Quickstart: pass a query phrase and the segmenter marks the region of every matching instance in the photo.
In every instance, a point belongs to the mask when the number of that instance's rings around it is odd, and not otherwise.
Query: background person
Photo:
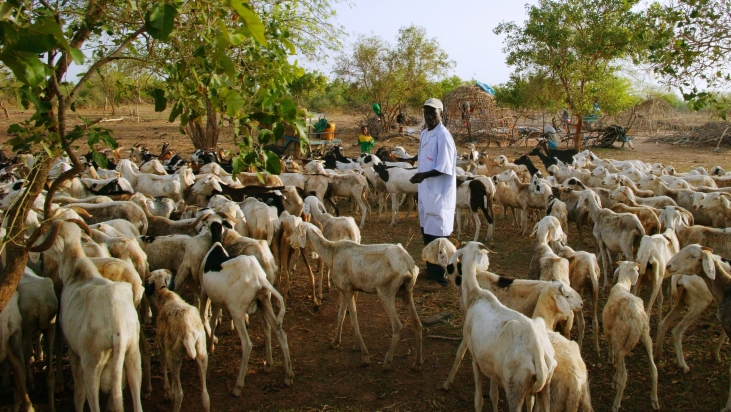
[[[370,134],[368,131],[367,126],[361,126],[361,133],[358,139],[358,142],[361,147],[361,153],[365,153],[370,154],[371,149],[375,144],[374,138]]]

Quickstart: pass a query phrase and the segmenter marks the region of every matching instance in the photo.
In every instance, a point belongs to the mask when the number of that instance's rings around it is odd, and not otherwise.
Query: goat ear
[[[488,252],[486,251],[482,251],[482,250],[477,254],[476,259],[476,263],[478,267],[479,268],[486,271],[489,267],[489,263]]]
[[[455,264],[459,259],[462,255],[463,251],[461,250],[457,250],[457,252],[449,259],[448,264],[448,265]]]
[[[570,316],[571,311],[570,308],[569,304],[567,300],[562,294],[559,294],[555,296],[555,300],[556,306],[559,312],[560,312],[565,316]]]
[[[438,256],[437,254],[438,264],[441,266],[445,267],[449,265],[449,263],[450,259],[446,256],[448,256],[448,249],[445,245],[444,247],[440,242],[438,250]]]
[[[712,253],[706,250],[702,251],[702,266],[704,271],[706,275],[709,279],[714,280],[716,275],[716,271],[714,259]]]

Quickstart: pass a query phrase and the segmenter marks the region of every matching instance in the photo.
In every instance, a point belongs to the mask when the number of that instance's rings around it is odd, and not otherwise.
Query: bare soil
[[[240,365],[241,347],[237,334],[219,327],[219,344],[210,358],[207,382],[213,411],[251,411],[262,410],[315,411],[338,410],[361,411],[386,410],[409,411],[431,410],[446,411],[473,409],[474,384],[468,354],[464,360],[453,389],[448,392],[440,389],[452,365],[461,334],[461,320],[456,301],[456,290],[447,288],[434,292],[424,291],[425,281],[417,281],[416,306],[421,318],[446,311],[454,314],[447,322],[424,328],[424,366],[418,373],[410,368],[415,356],[415,339],[402,304],[397,304],[404,328],[391,371],[383,371],[380,365],[390,342],[390,324],[377,297],[363,294],[357,299],[360,328],[371,355],[371,366],[361,366],[359,350],[349,321],[345,321],[342,345],[334,349],[330,347],[337,317],[338,295],[334,289],[327,292],[322,307],[314,311],[309,294],[309,281],[301,261],[293,275],[284,326],[288,336],[295,377],[293,386],[285,388],[281,351],[275,343],[274,352],[275,366],[270,373],[263,372],[264,344],[260,323],[253,318],[249,331],[254,346],[242,396],[236,399],[230,395]],[[674,411],[717,411],[725,405],[729,389],[728,344],[722,350],[723,363],[709,361],[709,353],[721,329],[710,308],[699,321],[687,330],[684,341],[685,356],[692,371],[684,375],[677,367],[669,336],[666,341],[659,369],[659,396],[661,408]],[[595,150],[598,156],[619,159],[637,158],[650,162],[671,163],[681,172],[698,166],[731,168],[728,150],[716,155],[710,148],[685,148],[647,142],[640,136],[635,142],[636,150]],[[176,149],[189,154],[193,147],[176,125],[167,123],[167,114],[156,114],[147,109],[140,123],[128,119],[106,123],[124,148],[141,141],[154,151],[165,141],[170,141]],[[510,221],[497,218],[490,270],[513,277],[525,277],[533,248],[532,239],[522,238]],[[601,357],[590,348],[595,332],[591,328],[592,309],[590,302],[585,305],[587,329],[582,353],[588,368],[594,408],[598,411],[609,411],[615,394],[611,386],[614,367],[606,362],[607,344],[600,339]],[[388,213],[379,221],[376,215],[368,219],[362,234],[364,243],[402,243],[423,269],[420,254],[423,245],[415,215],[405,221],[403,210],[399,225],[390,228]],[[622,405],[625,411],[651,411],[649,369],[645,350],[638,346],[627,359],[628,383]],[[195,362],[187,361],[183,367],[184,411],[201,411],[200,386]],[[172,402],[165,400],[159,359],[153,357],[153,395],[142,403],[146,411],[172,410]],[[332,120],[346,127],[342,136],[348,153],[354,156],[357,120],[347,116],[330,116]],[[37,386],[31,396],[37,411],[48,411],[42,364],[36,363],[34,369]],[[505,154],[512,160],[530,148],[497,148],[493,145],[488,151],[491,156]],[[71,390],[56,396],[56,411],[73,411]],[[403,145],[412,154],[416,153],[416,141],[408,138],[394,138],[376,145]],[[18,121],[27,115],[11,110],[11,120],[0,119],[0,142],[6,141],[5,131],[10,123]],[[572,226],[569,236],[572,247],[595,252],[593,239],[577,245],[577,235]],[[0,411],[11,411],[12,396],[5,391],[0,398]],[[154,349],[154,330],[148,326],[146,334]],[[71,381],[71,371],[67,363],[64,368],[65,381]],[[651,322],[653,341],[655,336],[657,316],[653,316]],[[229,136],[224,136],[220,143],[230,145]],[[126,392],[126,410],[132,409]],[[600,304],[602,308],[607,296],[603,293]],[[100,111],[84,115],[101,116]],[[670,309],[666,299],[664,314]],[[500,410],[508,410],[503,401]]]

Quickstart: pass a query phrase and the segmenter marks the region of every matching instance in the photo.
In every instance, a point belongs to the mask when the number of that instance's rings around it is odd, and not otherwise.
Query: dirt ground
[[[241,347],[237,335],[220,327],[219,344],[210,358],[207,382],[213,411],[256,411],[260,410],[315,411],[372,411],[377,410],[414,411],[425,410],[448,411],[473,409],[474,384],[468,354],[463,362],[452,390],[448,392],[440,389],[452,365],[461,334],[461,320],[456,301],[456,289],[448,288],[434,292],[424,291],[424,281],[418,281],[415,296],[417,310],[421,318],[447,311],[453,314],[445,323],[423,327],[424,366],[418,373],[410,368],[415,352],[415,339],[402,304],[397,304],[404,328],[391,371],[383,371],[380,365],[390,342],[390,324],[376,296],[361,294],[358,303],[360,328],[371,355],[371,366],[361,366],[359,350],[349,321],[345,322],[342,345],[334,350],[329,344],[334,334],[337,315],[338,295],[334,289],[327,293],[319,310],[313,309],[309,294],[309,281],[301,261],[293,277],[284,324],[296,377],[292,387],[285,387],[281,351],[275,341],[273,370],[266,374],[263,369],[264,343],[260,323],[254,319],[249,330],[254,345],[242,396],[236,399],[230,395],[240,365]],[[659,369],[659,400],[662,409],[676,411],[717,411],[725,405],[729,389],[728,344],[723,347],[721,364],[710,361],[708,355],[721,330],[711,309],[687,331],[683,342],[690,373],[684,374],[677,368],[671,341],[667,338]],[[687,148],[651,143],[640,137],[636,141],[636,150],[595,150],[598,156],[619,159],[635,158],[672,164],[681,172],[698,166],[731,168],[731,160],[727,150],[715,155],[711,148]],[[140,124],[129,119],[106,124],[125,148],[142,141],[154,152],[165,141],[171,141],[176,149],[189,154],[193,148],[175,125],[167,123],[165,115],[146,111]],[[525,277],[532,252],[533,240],[521,237],[508,221],[497,218],[490,270],[517,278]],[[582,354],[589,370],[592,402],[596,411],[610,411],[614,395],[611,385],[614,369],[606,360],[607,344],[600,339],[601,357],[590,348],[595,332],[591,328],[592,309],[590,302],[584,306],[587,328]],[[420,253],[423,245],[415,215],[405,221],[402,210],[400,224],[390,228],[387,216],[379,221],[376,215],[368,219],[362,233],[363,243],[402,243],[423,271]],[[644,349],[638,346],[627,359],[628,381],[622,405],[625,411],[651,411],[649,367]],[[184,411],[201,411],[200,386],[195,362],[187,361],[183,367]],[[165,411],[173,409],[171,402],[164,399],[159,358],[153,358],[153,395],[142,403],[146,411]],[[37,411],[48,411],[42,365],[34,364],[37,385],[32,398]],[[354,155],[356,118],[331,116],[349,132],[342,134],[348,154]],[[512,159],[530,150],[526,148],[497,148],[493,145],[488,151],[492,157],[503,153]],[[56,397],[56,408],[58,412],[73,411],[71,390]],[[416,142],[406,138],[397,138],[376,145],[403,145],[412,154],[416,153]],[[577,234],[572,226],[569,236],[570,246],[595,252],[594,240],[577,245]],[[25,116],[13,110],[11,120],[0,119],[0,142],[5,142],[7,125]],[[0,395],[0,411],[11,410],[12,396],[6,392]],[[154,330],[148,327],[145,334],[154,347]],[[652,316],[651,333],[655,341],[657,316]],[[71,380],[70,368],[67,363],[64,368],[65,380]],[[132,409],[126,392],[126,410]],[[502,393],[501,410],[507,410]],[[606,294],[602,294],[600,308],[606,300]],[[666,298],[664,314],[670,309]]]

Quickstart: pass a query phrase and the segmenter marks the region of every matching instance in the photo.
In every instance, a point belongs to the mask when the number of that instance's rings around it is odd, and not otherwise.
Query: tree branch
[[[114,59],[120,53],[135,39],[142,33],[145,31],[144,26],[139,28],[120,44],[116,50],[109,55],[97,61],[90,67],[71,92],[64,102],[67,106],[71,103],[87,81],[92,77],[96,69],[106,64]]]

